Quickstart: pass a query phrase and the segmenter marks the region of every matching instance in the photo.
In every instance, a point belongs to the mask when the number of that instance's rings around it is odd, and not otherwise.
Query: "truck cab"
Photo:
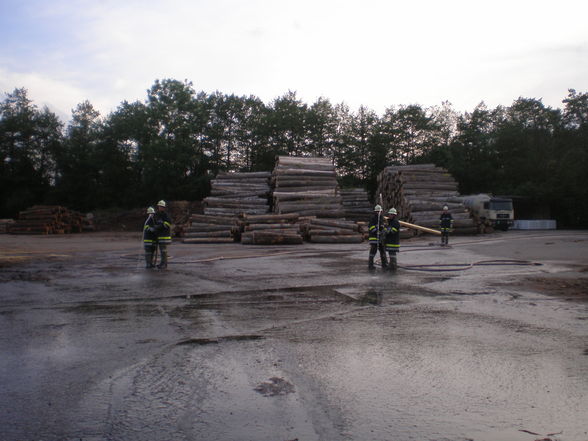
[[[501,229],[505,231],[514,224],[514,213],[512,200],[507,198],[492,197],[489,201],[484,202],[483,209],[485,216],[488,219],[494,224],[495,228]]]
[[[486,220],[490,222],[494,228],[500,229],[506,231],[514,222],[514,213],[512,199],[503,197],[497,197],[486,194],[480,194],[464,198],[464,205],[470,209],[474,214],[482,220]]]

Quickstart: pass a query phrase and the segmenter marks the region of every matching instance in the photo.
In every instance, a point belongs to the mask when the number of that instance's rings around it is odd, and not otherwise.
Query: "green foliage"
[[[10,216],[32,204],[41,202],[46,199],[55,177],[55,156],[60,147],[62,140],[62,125],[55,114],[51,113],[47,108],[40,110],[29,100],[26,89],[15,89],[13,93],[7,94],[5,100],[0,103],[0,216]]]
[[[13,217],[17,211],[36,203],[58,203],[82,210],[119,206],[130,207],[164,198],[198,200],[209,194],[209,181],[220,171],[259,171],[272,169],[277,155],[325,156],[336,164],[343,186],[365,186],[373,195],[377,186],[377,175],[388,165],[432,162],[447,168],[457,179],[462,193],[485,192],[523,196],[549,204],[561,225],[586,226],[588,218],[588,94],[570,89],[562,110],[549,108],[537,99],[519,98],[509,106],[490,109],[482,102],[470,112],[459,114],[447,103],[427,109],[415,104],[388,108],[381,117],[363,105],[354,113],[344,103],[333,105],[327,98],[318,98],[310,107],[290,91],[267,105],[255,96],[243,97],[215,92],[211,94],[196,91],[190,82],[165,79],[156,81],[148,91],[145,102],[122,102],[116,110],[103,119],[87,100],[77,106],[66,129],[54,114],[45,109],[40,110],[29,100],[26,89],[16,89],[0,103],[0,215]]]

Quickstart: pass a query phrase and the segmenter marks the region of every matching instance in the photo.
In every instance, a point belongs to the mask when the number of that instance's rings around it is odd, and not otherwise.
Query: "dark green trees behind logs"
[[[470,112],[459,114],[446,101],[440,106],[425,109],[418,105],[389,107],[381,117],[363,105],[354,113],[344,104],[333,105],[328,99],[320,98],[309,106],[290,91],[266,105],[255,96],[243,97],[215,92],[211,94],[196,91],[190,82],[166,79],[156,81],[148,91],[145,102],[123,102],[109,115],[101,116],[87,100],[73,109],[70,122],[65,127],[48,108],[39,109],[29,100],[26,89],[14,89],[0,104],[0,216],[14,216],[19,210],[36,203],[58,203],[82,210],[113,206],[132,207],[162,198],[196,200],[208,195],[210,179],[220,171],[249,171],[272,170],[276,154],[329,156],[337,167],[343,185],[363,186],[374,192],[378,174],[386,165],[431,162],[448,168],[458,181],[462,193],[487,192],[525,196],[548,202],[561,224],[585,227],[588,216],[588,95],[571,90],[563,102],[563,109],[552,109],[536,99],[520,98],[509,107],[489,108],[482,103]]]

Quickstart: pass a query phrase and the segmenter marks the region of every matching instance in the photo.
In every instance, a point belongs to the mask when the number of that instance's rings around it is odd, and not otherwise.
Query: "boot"
[[[395,256],[391,256],[390,259],[390,270],[392,271],[396,271],[397,269],[397,257]]]
[[[369,270],[373,270],[375,269],[374,262],[374,255],[370,254],[369,256],[368,267]]]
[[[156,268],[162,269],[166,269],[167,267],[167,250],[164,250],[162,247],[160,254],[160,264],[156,266],[158,267]]]
[[[146,265],[145,268],[148,269],[154,268],[153,261],[154,254],[153,251],[146,251],[145,254],[145,261]]]
[[[381,264],[383,269],[386,270],[388,267],[388,263],[387,258],[385,253],[382,253],[381,256]]]

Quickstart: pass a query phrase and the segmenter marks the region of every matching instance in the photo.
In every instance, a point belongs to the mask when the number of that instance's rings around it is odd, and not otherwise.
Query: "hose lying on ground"
[[[505,259],[503,260],[486,260],[470,263],[427,264],[415,265],[399,265],[398,267],[406,270],[415,271],[443,272],[460,271],[468,270],[476,266],[502,266],[506,265],[531,266],[539,266],[543,264],[525,260],[517,260]]]
[[[494,260],[484,260],[471,263],[455,263],[433,264],[407,265],[398,265],[398,268],[411,271],[442,272],[449,272],[469,270],[475,266],[509,266],[513,265],[520,266],[539,266],[543,264],[526,260],[506,259],[498,259]],[[282,251],[267,253],[254,254],[230,256],[219,256],[201,259],[185,261],[171,261],[167,264],[187,264],[211,262],[222,260],[270,257],[281,255],[297,253],[321,253],[324,251],[308,250],[292,250],[290,251]],[[431,243],[427,245],[411,245],[403,249],[403,251],[416,251],[436,249],[443,249],[448,247],[440,247],[435,244]],[[139,256],[134,255],[123,255],[119,257],[125,259],[135,259]],[[333,250],[329,252],[347,252],[353,250]]]

